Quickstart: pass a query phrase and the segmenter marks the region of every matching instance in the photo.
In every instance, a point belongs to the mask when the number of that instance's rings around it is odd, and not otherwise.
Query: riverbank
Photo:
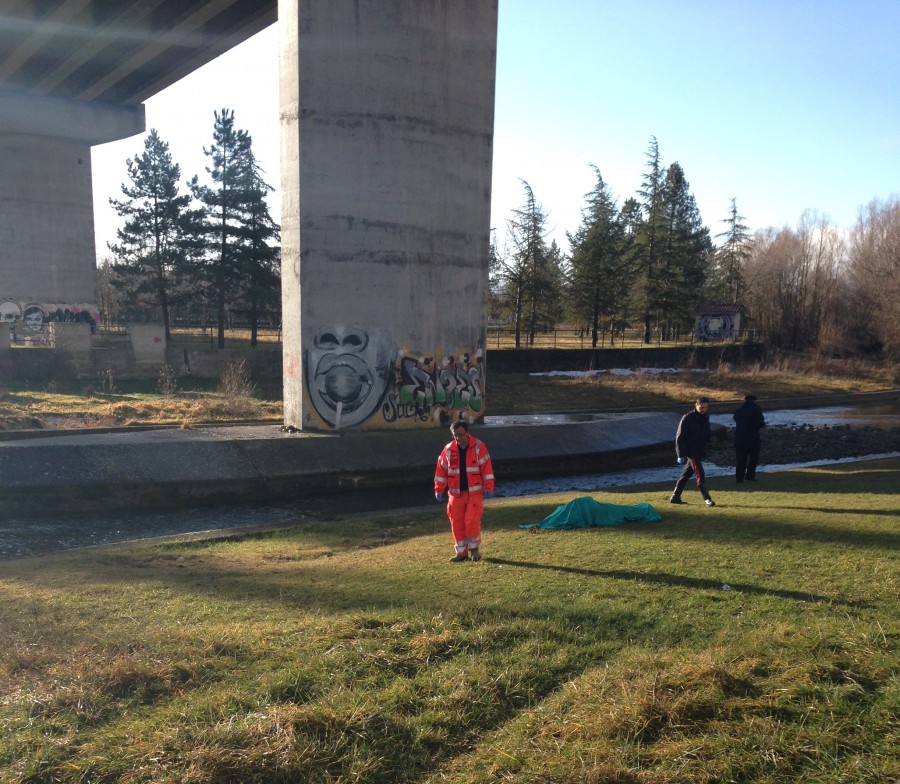
[[[847,425],[818,427],[805,425],[767,427],[762,431],[761,461],[767,465],[778,465],[866,456],[900,451],[900,428],[884,429],[869,427],[852,427]],[[707,457],[708,461],[723,467],[735,466],[735,455],[733,445],[733,427],[715,436]]]

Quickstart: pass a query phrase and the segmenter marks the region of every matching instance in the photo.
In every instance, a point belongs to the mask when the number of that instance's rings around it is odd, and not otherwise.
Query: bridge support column
[[[143,109],[100,106],[51,98],[31,97],[0,89],[0,319],[21,321],[20,331],[37,330],[50,319],[87,321],[96,317],[95,292],[96,268],[90,146],[142,132],[144,125]]]
[[[285,425],[311,430],[444,426],[452,418],[479,419],[485,408],[485,346],[497,16],[497,0],[280,0],[282,156],[282,261]]]

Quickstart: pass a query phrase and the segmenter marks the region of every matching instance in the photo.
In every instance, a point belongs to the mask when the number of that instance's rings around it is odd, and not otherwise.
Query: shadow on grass
[[[489,557],[483,560],[491,564],[530,569],[544,569],[593,577],[602,577],[706,590],[723,590],[723,584],[719,581],[660,573],[612,570],[596,570],[530,562],[514,561]],[[730,583],[728,589],[743,593],[764,596],[772,596],[797,601],[831,604],[864,608],[873,606],[866,602],[850,601],[804,592],[765,588],[741,583]]]
[[[803,506],[783,505],[779,508],[801,511],[808,511],[826,514],[846,514],[851,513],[845,508]],[[868,516],[883,516],[900,518],[900,509],[867,509],[864,513]],[[728,503],[726,508],[733,509],[753,509],[758,507],[758,505],[750,504],[740,504]]]
[[[676,517],[666,515],[668,504],[653,505],[664,515],[661,523],[630,523],[620,526],[597,526],[577,530],[582,532],[589,531],[599,534],[614,531],[630,535],[740,545],[777,541],[805,541],[818,544],[839,544],[858,549],[900,550],[900,534],[892,531],[871,531],[813,523],[792,523],[769,520],[759,521],[727,517],[728,510],[751,510],[759,508],[759,504],[736,504],[721,500],[714,509],[708,509],[698,502],[695,506],[697,517],[687,519],[684,515],[695,511],[684,506],[680,507]],[[852,510],[841,508],[790,506],[782,509],[792,512],[812,511],[824,515],[839,514],[851,514]],[[537,523],[553,511],[558,505],[536,505],[527,524]],[[900,518],[900,511],[888,508],[864,510],[864,515],[874,518]],[[492,528],[508,530],[521,527],[524,515],[520,513],[512,520],[498,520]],[[538,526],[529,529],[529,533],[550,535],[572,533],[564,529],[543,529]]]

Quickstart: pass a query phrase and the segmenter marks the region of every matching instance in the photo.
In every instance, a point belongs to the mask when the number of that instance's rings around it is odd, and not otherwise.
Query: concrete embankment
[[[319,497],[349,489],[404,487],[417,483],[429,486],[438,452],[449,438],[444,430],[381,432],[350,431],[330,434],[284,433],[275,424],[169,430],[75,434],[0,442],[0,516],[125,509],[186,507],[210,503],[272,503],[306,497]],[[626,412],[594,415],[589,421],[540,424],[521,423],[475,426],[472,432],[485,441],[491,453],[499,484],[505,479],[596,472],[657,465],[672,457],[672,441],[679,417],[676,413]]]

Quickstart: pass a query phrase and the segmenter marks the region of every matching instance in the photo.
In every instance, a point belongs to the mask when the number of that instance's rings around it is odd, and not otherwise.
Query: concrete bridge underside
[[[142,101],[279,19],[282,146],[282,256],[286,424],[306,429],[419,427],[445,423],[451,417],[480,418],[484,411],[484,349],[498,0],[90,0],[9,0],[0,7],[0,317],[35,324],[65,310],[96,319],[90,146],[141,133],[145,128]]]
[[[5,0],[0,11],[0,318],[21,321],[20,330],[41,329],[44,322],[67,312],[96,320],[95,260],[90,146],[142,133],[145,129],[143,101],[277,20],[276,0]]]

